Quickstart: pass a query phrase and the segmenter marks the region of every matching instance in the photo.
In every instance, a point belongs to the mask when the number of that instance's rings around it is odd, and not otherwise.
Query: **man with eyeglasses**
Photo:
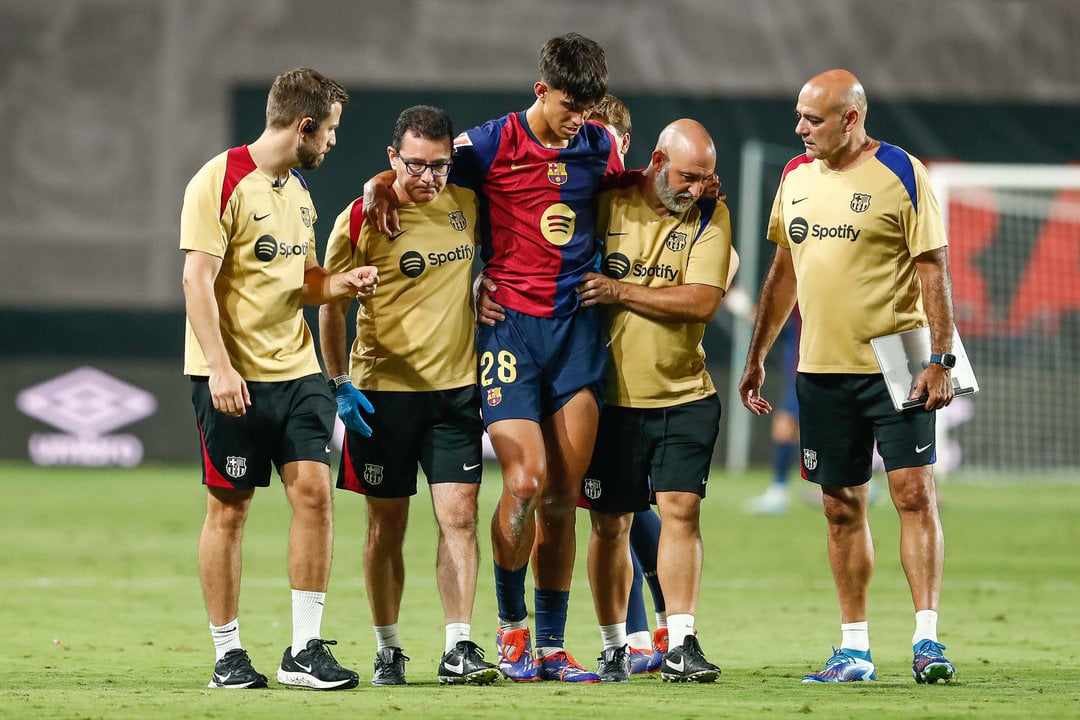
[[[445,616],[445,651],[437,673],[441,684],[488,684],[501,676],[470,636],[478,567],[477,502],[482,464],[482,431],[470,295],[470,279],[476,237],[478,201],[472,190],[446,183],[452,161],[452,124],[443,109],[421,105],[405,109],[397,119],[388,156],[395,179],[391,187],[399,211],[400,229],[389,238],[364,221],[361,198],[355,201],[338,216],[327,246],[326,267],[352,267],[358,259],[379,269],[382,291],[360,304],[356,319],[356,339],[346,359],[346,301],[324,306],[320,313],[321,348],[346,431],[337,487],[363,494],[367,500],[367,533],[364,557],[365,581],[378,645],[372,685],[405,685],[405,660],[397,627],[404,582],[403,543],[411,496],[417,493],[417,464],[427,477],[439,530],[437,578]],[[369,412],[370,438],[363,433],[361,408]],[[371,403],[365,408],[358,386]]]
[[[494,300],[507,309],[504,322],[480,326],[477,339],[483,419],[502,469],[503,489],[492,520],[492,549],[499,622],[497,637],[500,670],[513,681],[600,682],[596,674],[583,668],[564,648],[567,609],[575,557],[575,507],[595,439],[606,356],[599,308],[581,308],[575,289],[598,258],[594,241],[596,191],[603,176],[623,170],[613,139],[600,124],[585,122],[586,112],[606,94],[608,73],[603,47],[575,32],[549,39],[541,48],[533,102],[528,109],[489,121],[456,137],[451,183],[474,188],[483,200],[483,273],[495,283]],[[364,185],[368,219],[389,236],[398,231],[382,177]],[[534,558],[536,636],[535,657],[525,598],[525,581],[531,554]]]

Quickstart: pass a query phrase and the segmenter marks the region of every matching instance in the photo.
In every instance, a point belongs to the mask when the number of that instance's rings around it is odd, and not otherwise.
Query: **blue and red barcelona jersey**
[[[600,178],[623,169],[610,134],[599,124],[587,122],[565,148],[548,148],[538,141],[528,126],[522,111],[486,123],[459,135],[455,140],[455,158],[449,181],[476,191],[481,203],[480,226],[485,273],[499,285],[493,299],[506,307],[537,317],[561,317],[573,313],[578,303],[575,289],[585,273],[593,269],[598,254],[595,242],[595,199]]]

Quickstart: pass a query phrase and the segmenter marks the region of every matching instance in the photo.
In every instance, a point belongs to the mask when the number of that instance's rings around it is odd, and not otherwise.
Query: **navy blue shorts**
[[[506,319],[492,326],[482,325],[477,336],[478,370],[484,426],[506,419],[525,419],[540,422],[552,416],[583,388],[589,388],[600,405],[607,354],[599,306],[578,309],[570,316],[558,318],[541,318],[506,309]]]
[[[417,493],[417,465],[422,469],[429,483],[480,483],[482,468],[482,428],[476,385],[440,391],[362,391],[376,411],[366,418],[374,431],[369,439],[347,430],[336,487],[374,497],[400,499]]]
[[[799,373],[796,381],[799,400],[800,437],[802,477],[819,485],[856,486],[868,482],[872,473],[872,454],[875,440],[887,471],[931,464],[936,461],[935,434],[935,412],[928,412],[920,407],[898,412],[894,409],[882,375]]]
[[[241,417],[228,416],[214,409],[206,377],[192,377],[192,399],[202,443],[203,483],[210,486],[239,489],[269,486],[272,464],[280,472],[281,466],[290,462],[309,460],[330,464],[330,446],[335,414],[335,403],[322,374],[314,374],[288,382],[247,382],[252,403]]]
[[[673,407],[637,409],[607,405],[602,412],[596,444],[589,469],[583,481],[579,506],[603,512],[620,513],[637,512],[648,508],[652,494],[671,491],[692,492],[705,497],[712,455],[719,428],[721,405],[717,394]]]

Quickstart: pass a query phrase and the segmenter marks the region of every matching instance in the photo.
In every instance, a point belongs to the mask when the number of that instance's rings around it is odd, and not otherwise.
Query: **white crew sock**
[[[293,633],[291,651],[294,657],[306,648],[309,640],[321,638],[321,623],[325,601],[325,593],[292,589],[292,601]]]
[[[214,642],[216,658],[215,662],[221,660],[225,654],[234,649],[243,649],[240,640],[238,619],[236,619],[221,626],[209,625],[213,642]]]
[[[458,642],[471,640],[471,627],[470,623],[458,623],[447,623],[445,626],[445,645],[444,654],[448,652],[454,648]]]
[[[667,618],[669,634],[669,648],[673,648],[681,646],[685,643],[686,637],[695,635],[695,627],[694,629],[695,617],[691,614],[680,614],[670,614]]]
[[[937,630],[938,612],[933,610],[923,610],[915,613],[916,626],[912,640],[913,647],[924,640],[938,641]]]
[[[386,647],[401,647],[400,640],[398,636],[398,623],[384,626],[374,626],[374,629],[377,642],[377,649],[380,650]]]
[[[604,649],[615,647],[621,647],[627,644],[626,625],[625,621],[609,625],[603,625],[599,626]]]
[[[652,635],[647,631],[640,631],[638,632],[627,634],[627,644],[632,648],[644,650],[650,650],[652,646]]]
[[[870,646],[868,631],[868,621],[841,624],[842,637],[841,648],[849,649],[864,652],[869,652]]]

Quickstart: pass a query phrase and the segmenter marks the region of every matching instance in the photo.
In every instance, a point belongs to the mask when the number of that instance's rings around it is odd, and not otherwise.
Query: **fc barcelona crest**
[[[449,213],[449,221],[452,228],[457,231],[464,231],[467,226],[467,221],[463,211],[457,210]]]
[[[502,399],[501,387],[495,387],[487,390],[486,401],[489,407],[494,407],[500,404]]]
[[[312,225],[312,212],[310,208],[304,206],[300,208],[301,216],[305,226],[311,229]]]
[[[568,174],[566,168],[566,164],[562,162],[549,162],[548,167],[547,178],[552,184],[559,185],[565,184],[568,180]]]
[[[384,467],[379,465],[371,464],[365,464],[363,474],[363,482],[368,485],[372,486],[376,486],[381,484],[383,480],[383,475]]]
[[[246,473],[246,457],[228,456],[226,462],[225,470],[228,475],[233,478],[242,478]]]
[[[674,231],[669,234],[665,244],[673,252],[680,252],[686,247],[687,241],[687,233]]]
[[[850,205],[851,209],[858,214],[864,212],[870,208],[871,195],[862,193],[854,193]]]
[[[584,485],[583,492],[589,499],[594,500],[598,499],[601,494],[601,484],[598,479],[590,478],[586,478],[584,481]]]
[[[806,470],[811,471],[815,470],[817,468],[818,460],[816,450],[808,449],[803,449],[803,464]]]

